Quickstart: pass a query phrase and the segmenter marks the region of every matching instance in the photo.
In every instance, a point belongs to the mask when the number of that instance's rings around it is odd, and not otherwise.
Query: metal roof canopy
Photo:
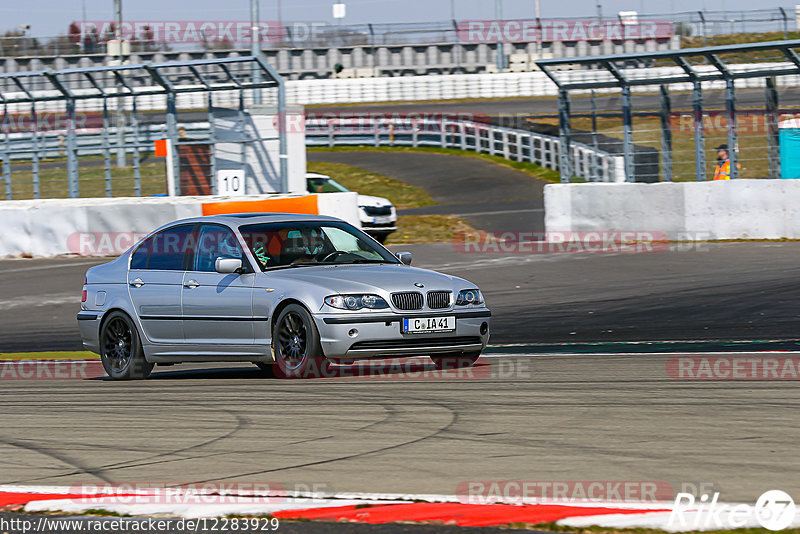
[[[570,91],[609,88],[620,88],[622,93],[623,137],[624,161],[626,181],[635,181],[637,170],[633,154],[632,98],[631,87],[660,85],[662,145],[661,157],[665,181],[672,181],[672,138],[670,127],[671,104],[668,85],[680,83],[692,83],[693,89],[695,176],[698,181],[705,180],[706,165],[702,82],[725,81],[728,140],[731,179],[738,178],[738,168],[735,84],[736,79],[766,78],[766,104],[769,132],[767,136],[771,178],[780,177],[780,169],[775,163],[778,146],[778,93],[774,77],[800,74],[800,57],[794,49],[800,47],[800,39],[739,45],[730,45],[657,52],[539,60],[535,63],[557,85],[559,92],[559,105],[560,169],[562,182],[569,182],[573,174],[569,154],[571,132],[570,119]],[[753,70],[737,70],[732,67],[738,64],[724,62],[719,55],[744,52],[775,51],[783,55],[791,66],[778,65],[774,68],[757,67]],[[575,65],[601,68],[614,79],[573,82],[562,81],[550,67],[560,65]],[[658,72],[659,66],[637,68],[635,76],[631,77],[617,66],[617,63],[644,60],[670,60],[684,73],[666,77]],[[700,71],[688,62],[688,58],[702,58],[713,68]]]
[[[733,79],[768,77],[800,74],[800,57],[794,49],[800,47],[800,40],[788,40],[738,45],[730,45],[669,51],[598,56],[549,59],[536,61],[537,66],[562,90],[574,90],[608,88],[629,86],[700,82]],[[793,66],[789,68],[765,69],[742,72],[731,71],[729,65],[719,59],[719,54],[764,51],[772,50],[782,53]],[[665,60],[671,60],[686,73],[681,76],[647,76],[647,71],[658,67],[639,68],[635,79],[627,79],[615,65],[619,62],[642,60]],[[557,72],[553,72],[549,67],[559,65],[597,66],[607,70],[616,80],[608,81],[565,83],[560,80]],[[706,58],[718,71],[713,73],[698,72],[685,60],[688,58]]]
[[[0,74],[0,104],[53,101],[68,99],[78,100],[127,96],[159,95],[228,90],[241,90],[271,88],[280,88],[283,84],[282,77],[261,57],[251,56],[242,57],[148,64],[125,65],[25,72]],[[94,91],[88,92],[84,88],[75,93],[74,81],[64,79],[74,76],[86,78]],[[112,75],[120,89],[108,87],[104,89],[97,81],[97,76]],[[132,85],[125,76],[133,73],[145,77],[150,83]],[[201,68],[208,69],[218,67],[223,75],[221,80],[217,75],[212,80],[209,74],[200,72]],[[237,76],[239,72],[231,72],[231,66],[249,70],[248,77],[244,79]],[[264,75],[261,81],[254,81],[250,73],[259,71]],[[36,95],[39,91],[56,91],[60,94]],[[8,91],[7,87],[13,83],[16,91]],[[186,84],[187,77],[196,83]],[[174,80],[177,75],[181,80]],[[180,69],[179,74],[174,71]]]

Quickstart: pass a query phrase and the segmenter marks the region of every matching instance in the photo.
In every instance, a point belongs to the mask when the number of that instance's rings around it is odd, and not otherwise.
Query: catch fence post
[[[570,102],[568,90],[559,89],[559,145],[558,149],[559,161],[559,170],[562,183],[570,183],[572,175],[572,168],[570,154],[571,127],[570,126]]]
[[[672,148],[671,115],[671,101],[669,92],[666,85],[660,85],[661,114],[661,122],[662,138],[661,140],[662,152],[663,181],[673,181]]]

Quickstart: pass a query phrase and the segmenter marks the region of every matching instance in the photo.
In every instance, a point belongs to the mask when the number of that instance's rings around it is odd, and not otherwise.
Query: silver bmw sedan
[[[87,270],[78,322],[84,345],[101,356],[105,371],[114,379],[146,379],[156,363],[169,364],[189,362],[251,362],[284,378],[301,378],[325,371],[331,362],[343,364],[366,358],[429,355],[438,369],[472,366],[488,343],[490,314],[479,288],[463,279],[411,266],[411,253],[392,253],[368,235],[345,222],[332,217],[284,214],[241,214],[184,219],[161,227],[114,261]]]

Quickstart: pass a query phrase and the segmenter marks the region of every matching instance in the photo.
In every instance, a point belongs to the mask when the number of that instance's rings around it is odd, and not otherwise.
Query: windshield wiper
[[[310,266],[314,266],[325,265],[321,263],[306,262],[302,263],[297,263],[285,265],[281,265],[273,267],[265,268],[264,271],[265,272],[277,270],[293,268]]]

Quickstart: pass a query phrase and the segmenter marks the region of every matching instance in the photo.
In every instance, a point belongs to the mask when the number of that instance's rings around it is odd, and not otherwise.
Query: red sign
[[[559,41],[584,41],[670,39],[674,34],[671,22],[656,20],[642,20],[635,24],[623,24],[617,20],[550,20],[511,20],[505,21],[487,20],[459,21],[458,26],[458,39],[463,42],[515,42],[544,41],[548,42]]]
[[[155,157],[167,157],[167,139],[160,139],[158,140],[154,140]]]

